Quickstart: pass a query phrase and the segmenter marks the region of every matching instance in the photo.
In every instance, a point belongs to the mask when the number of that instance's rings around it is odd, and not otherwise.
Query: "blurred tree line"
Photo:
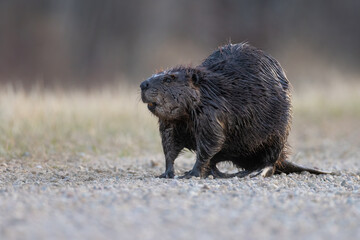
[[[188,64],[192,62],[196,65],[218,46],[229,41],[236,42],[246,41],[269,52],[280,60],[290,70],[308,71],[306,63],[311,60],[313,54],[327,60],[325,65],[337,66],[345,72],[357,72],[360,60],[360,31],[359,27],[360,17],[360,1],[339,1],[335,0],[309,1],[290,0],[286,1],[232,0],[157,0],[153,1],[141,0],[124,1],[110,0],[0,0],[0,84],[9,82],[26,86],[37,84],[45,87],[58,86],[80,86],[91,87],[126,80],[137,84],[160,67],[168,67],[182,63]],[[307,55],[303,53],[302,49],[307,49]]]

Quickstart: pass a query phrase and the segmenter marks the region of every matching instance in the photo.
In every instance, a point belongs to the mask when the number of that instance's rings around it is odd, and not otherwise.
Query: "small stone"
[[[204,184],[202,187],[202,190],[209,190],[210,189],[208,185]]]

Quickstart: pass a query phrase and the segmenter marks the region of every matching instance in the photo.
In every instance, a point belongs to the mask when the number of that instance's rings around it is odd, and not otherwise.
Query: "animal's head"
[[[186,68],[180,68],[176,69],[173,69],[155,74],[140,84],[142,101],[148,104],[148,109],[155,115],[161,119],[168,120],[178,119],[189,115],[189,111],[197,105],[200,100],[200,93],[197,84],[199,81],[199,75],[193,70]]]

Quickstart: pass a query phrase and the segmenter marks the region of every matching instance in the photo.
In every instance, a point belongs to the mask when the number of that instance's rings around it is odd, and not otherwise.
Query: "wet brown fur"
[[[148,104],[149,110],[159,118],[159,126],[166,163],[166,172],[160,176],[170,178],[174,177],[174,161],[180,152],[185,148],[196,152],[196,161],[193,169],[183,176],[187,178],[194,176],[205,177],[212,174],[214,177],[253,176],[260,174],[264,176],[270,176],[275,173],[284,173],[307,171],[317,174],[325,173],[314,169],[304,168],[286,161],[288,157],[288,146],[287,139],[289,134],[291,121],[291,86],[280,65],[276,60],[267,54],[245,43],[225,45],[214,52],[197,67],[177,67],[154,75],[141,84],[143,102]],[[217,169],[216,164],[223,161],[231,162],[244,171],[235,174],[224,174]]]

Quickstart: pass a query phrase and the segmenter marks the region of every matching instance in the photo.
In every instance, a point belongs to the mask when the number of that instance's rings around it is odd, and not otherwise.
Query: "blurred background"
[[[42,88],[87,88],[127,83],[137,85],[157,70],[181,64],[197,65],[219,46],[229,42],[236,43],[245,41],[268,52],[280,61],[293,85],[298,89],[310,84],[324,85],[336,81],[350,83],[359,80],[360,44],[360,1],[355,0],[291,1],[226,0],[222,1],[212,0],[157,0],[153,1],[141,0],[126,1],[106,0],[101,1],[91,0],[35,0],[0,0],[0,85],[9,84],[27,88],[35,86]]]

